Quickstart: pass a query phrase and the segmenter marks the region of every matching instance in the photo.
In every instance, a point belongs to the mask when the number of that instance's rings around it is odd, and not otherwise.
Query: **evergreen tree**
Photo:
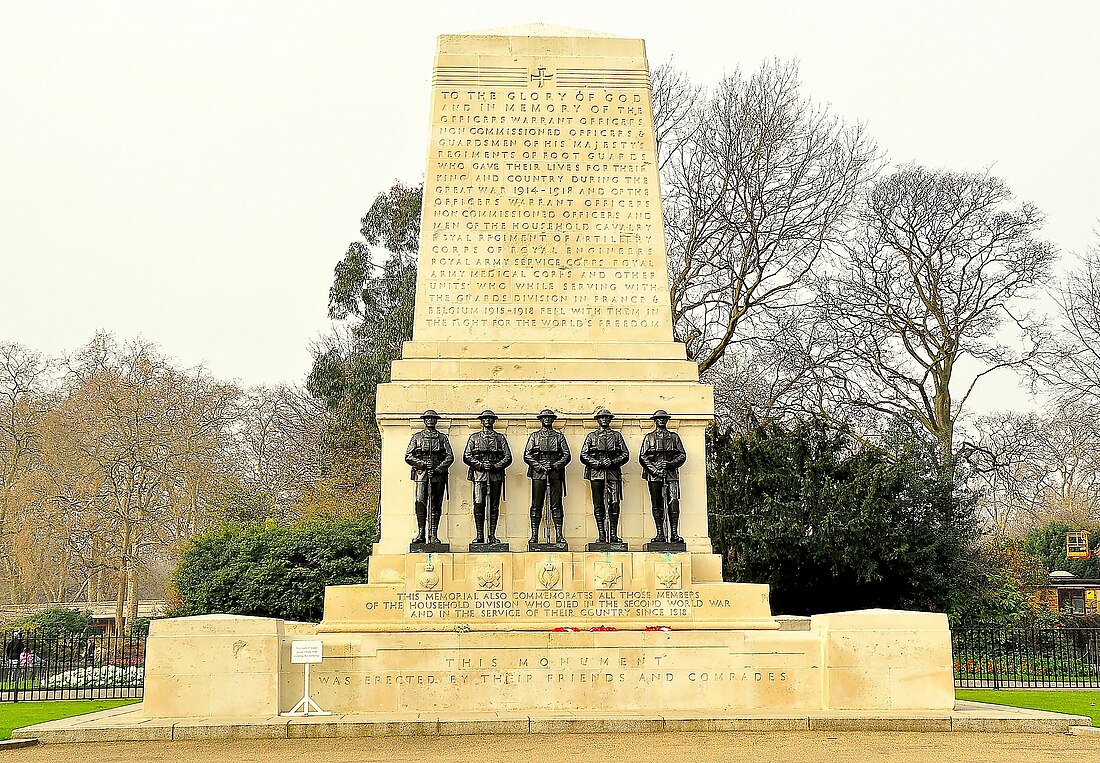
[[[936,465],[934,449],[910,437],[895,454],[867,445],[859,446],[844,432],[816,419],[786,427],[776,423],[758,426],[745,437],[712,429],[708,442],[708,492],[711,534],[716,552],[722,554],[726,579],[771,584],[772,610],[782,614],[810,614],[877,607],[940,610],[949,609],[966,578],[968,548],[975,529],[973,496],[960,492]]]
[[[403,343],[412,337],[422,186],[410,187],[397,182],[386,192],[378,195],[361,223],[362,241],[351,242],[343,259],[337,264],[329,298],[329,317],[343,324],[315,348],[313,366],[307,382],[307,391],[324,402],[334,415],[325,439],[331,458],[329,473],[337,491],[358,494],[372,509],[377,505],[379,482],[380,438],[374,417],[377,385],[389,381],[391,363],[400,357]]]
[[[353,519],[324,517],[302,520],[289,526],[277,524],[273,521],[226,525],[197,538],[185,548],[172,580],[179,598],[169,616],[185,616],[218,613],[271,617],[302,621],[319,621],[323,612],[324,590],[327,585],[366,583],[375,525],[372,515]]]

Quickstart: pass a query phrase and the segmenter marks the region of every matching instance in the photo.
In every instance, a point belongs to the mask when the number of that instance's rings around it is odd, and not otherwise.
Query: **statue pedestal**
[[[147,651],[144,716],[154,718],[254,718],[288,711],[303,690],[301,669],[291,663],[291,644],[297,640],[322,641],[324,659],[312,669],[311,697],[331,713],[377,719],[492,720],[506,713],[522,713],[525,718],[632,718],[640,713],[709,719],[738,712],[782,716],[831,711],[949,711],[954,705],[950,632],[943,614],[875,610],[824,615],[794,622],[800,629],[781,628],[767,606],[767,586],[716,582],[718,559],[700,555],[533,553],[484,555],[450,554],[380,556],[372,561],[371,583],[327,588],[324,621],[318,625],[249,617],[213,616],[153,621]]]

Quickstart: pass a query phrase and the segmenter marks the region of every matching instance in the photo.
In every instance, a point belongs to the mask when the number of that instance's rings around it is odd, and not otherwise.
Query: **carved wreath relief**
[[[425,591],[432,591],[440,589],[441,579],[441,575],[436,565],[431,561],[421,565],[417,565],[418,574],[417,579],[418,590]]]

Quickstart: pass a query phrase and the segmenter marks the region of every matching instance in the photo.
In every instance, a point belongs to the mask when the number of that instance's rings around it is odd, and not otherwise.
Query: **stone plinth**
[[[147,643],[147,657],[144,687],[144,711],[151,717],[250,717],[267,715],[279,711],[281,674],[285,638],[283,620],[225,615],[208,615],[195,617],[153,621]]]
[[[819,634],[823,643],[824,695],[825,707],[833,709],[856,709],[871,706],[895,710],[952,708],[954,701],[954,689],[950,632],[946,615],[938,613],[902,612],[887,610],[868,610],[813,616],[810,629]]]
[[[326,592],[324,621],[319,625],[320,632],[441,631],[548,631],[561,627],[587,629],[603,625],[632,631],[665,626],[683,630],[772,630],[780,627],[769,611],[767,585],[721,583],[719,559],[711,554],[556,553],[398,555],[372,557],[370,584],[329,587]]]
[[[290,663],[291,644],[295,639],[323,640],[325,661],[311,668],[311,695],[323,709],[341,715],[490,719],[518,711],[533,719],[560,717],[563,711],[574,717],[626,718],[640,712],[715,717],[725,712],[740,711],[778,715],[826,711],[898,712],[951,710],[954,702],[949,631],[943,616],[881,610],[815,617],[810,630],[738,629],[701,629],[690,623],[673,623],[670,630],[530,631],[501,629],[481,630],[453,620],[451,629],[407,628],[403,623],[379,632],[340,632],[312,625],[257,618],[215,617],[154,621],[148,648],[145,717],[190,718],[265,716],[288,710],[302,694],[302,666]]]

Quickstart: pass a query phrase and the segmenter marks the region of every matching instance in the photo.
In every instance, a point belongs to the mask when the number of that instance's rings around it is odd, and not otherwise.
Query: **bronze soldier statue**
[[[551,409],[544,409],[537,415],[543,427],[529,436],[524,452],[524,461],[529,465],[527,476],[532,480],[531,526],[530,551],[551,550],[569,550],[563,531],[564,523],[563,498],[565,494],[565,468],[572,458],[565,436],[552,427],[557,416]],[[547,543],[541,544],[539,538],[543,515],[543,505],[548,499],[549,515],[547,523]],[[555,538],[552,544],[549,539],[551,520],[554,526]]]
[[[415,509],[419,532],[410,545],[410,551],[446,551],[440,546],[447,546],[438,539],[438,528],[441,520],[443,499],[446,491],[449,467],[454,461],[454,456],[447,436],[436,429],[440,415],[430,408],[420,416],[426,428],[413,435],[408,444],[405,456],[406,463],[411,466],[411,477],[416,483]]]
[[[666,429],[670,416],[665,410],[657,410],[650,418],[655,422],[655,429],[644,436],[639,453],[639,461],[642,467],[642,475],[649,485],[652,513],[656,528],[656,535],[645,548],[654,551],[686,551],[686,544],[678,532],[680,509],[679,469],[687,460],[686,452],[679,435]]]
[[[622,481],[621,468],[630,458],[624,438],[619,432],[609,427],[614,415],[604,407],[595,412],[594,416],[600,427],[587,435],[580,451],[580,460],[585,466],[584,478],[590,481],[595,520],[598,530],[598,540],[587,547],[591,551],[626,551],[628,545],[617,535],[622,495]]]
[[[508,546],[496,537],[500,503],[503,490],[506,468],[512,463],[512,455],[506,438],[494,430],[494,423],[498,417],[492,410],[485,410],[478,416],[483,428],[469,436],[464,452],[463,461],[469,467],[468,478],[473,484],[473,506],[476,536],[471,545],[470,551],[508,551]],[[486,533],[486,517],[489,521]]]

